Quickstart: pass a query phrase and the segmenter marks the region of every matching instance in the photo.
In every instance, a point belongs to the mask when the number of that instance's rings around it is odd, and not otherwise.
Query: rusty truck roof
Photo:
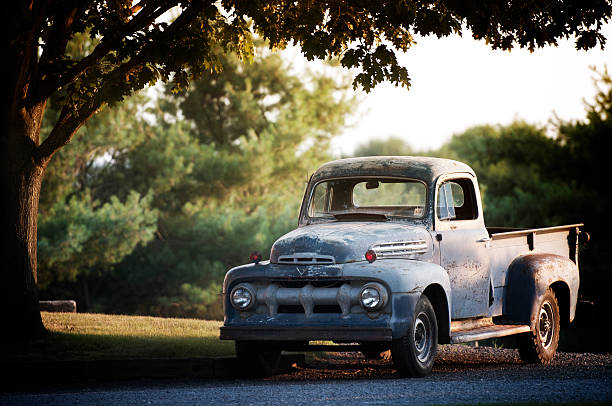
[[[317,181],[328,178],[352,176],[393,176],[414,178],[423,180],[429,183],[435,180],[441,175],[449,173],[468,173],[475,176],[474,172],[468,165],[454,160],[438,158],[417,156],[375,156],[371,157],[362,157],[341,159],[329,162],[321,166],[313,175],[312,180]]]

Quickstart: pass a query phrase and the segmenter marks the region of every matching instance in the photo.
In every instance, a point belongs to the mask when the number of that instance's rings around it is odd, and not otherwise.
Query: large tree
[[[178,91],[204,71],[220,69],[217,50],[232,50],[247,58],[252,52],[251,29],[266,38],[271,47],[282,47],[293,40],[309,59],[340,55],[343,66],[357,68],[355,83],[368,90],[384,79],[407,87],[409,79],[406,69],[398,65],[394,52],[406,50],[413,42],[413,34],[445,36],[469,28],[475,38],[484,38],[494,48],[508,49],[515,45],[531,48],[553,44],[560,38],[575,36],[577,48],[585,49],[605,44],[599,28],[610,18],[612,6],[609,0],[508,2],[504,0],[481,2],[447,0],[435,1],[333,1],[231,0],[223,1],[185,0],[30,0],[9,2],[6,7],[5,40],[7,76],[3,82],[4,106],[0,136],[0,189],[3,194],[0,221],[3,265],[0,280],[1,313],[4,323],[11,326],[9,337],[36,337],[44,333],[36,298],[36,249],[38,200],[45,170],[55,152],[69,142],[78,128],[106,104],[119,102],[127,95],[157,80],[173,80]],[[48,136],[41,140],[40,130],[47,99],[60,91],[64,95],[60,115]],[[70,58],[66,52],[67,43],[76,33],[87,33],[96,45],[92,52],[80,58]]]

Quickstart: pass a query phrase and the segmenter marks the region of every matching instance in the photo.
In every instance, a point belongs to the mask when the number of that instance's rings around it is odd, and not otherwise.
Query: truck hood
[[[385,256],[394,257],[388,253],[380,255],[381,247],[390,247],[393,242],[395,246],[409,246],[414,243],[420,243],[421,253],[399,255],[395,257],[407,257],[425,260],[431,259],[433,250],[433,241],[429,232],[423,227],[394,223],[370,222],[335,222],[329,223],[315,224],[301,227],[282,236],[275,242],[271,250],[270,261],[274,263],[316,264],[341,263],[364,261],[366,251],[373,248],[379,257]]]

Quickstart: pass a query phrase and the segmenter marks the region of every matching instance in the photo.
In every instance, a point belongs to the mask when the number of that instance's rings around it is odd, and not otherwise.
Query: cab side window
[[[469,220],[476,219],[478,214],[474,189],[471,179],[452,179],[441,184],[438,190],[437,205],[437,215],[440,220]]]

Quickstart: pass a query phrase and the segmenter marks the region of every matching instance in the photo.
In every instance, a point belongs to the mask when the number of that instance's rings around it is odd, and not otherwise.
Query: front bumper
[[[343,265],[296,267],[285,265],[281,266],[263,263],[234,268],[226,277],[224,288],[225,321],[220,330],[220,338],[225,340],[286,341],[307,341],[326,340],[346,342],[387,341],[400,338],[406,334],[411,323],[415,305],[422,292],[414,287],[425,286],[418,277],[430,279],[431,272],[421,272],[420,268],[430,264],[413,261],[388,259],[370,264],[365,261]],[[355,293],[367,282],[377,282],[386,287],[389,294],[387,305],[375,313],[368,313],[358,304]],[[250,283],[255,289],[256,305],[247,312],[240,312],[233,308],[229,300],[229,292],[240,283]],[[409,266],[418,267],[417,271],[406,273]]]
[[[296,326],[286,327],[251,326],[247,327],[241,326],[222,326],[220,329],[220,338],[228,340],[282,341],[303,341],[320,340],[343,341],[357,342],[374,341],[392,341],[392,332],[391,328],[381,327],[370,327],[366,329],[362,327],[300,327]]]
[[[320,314],[309,320],[302,314],[279,314],[274,317],[266,315],[255,315],[246,319],[238,317],[226,320],[225,325],[220,328],[220,338],[225,340],[266,341],[304,341],[327,340],[342,342],[349,342],[390,341],[401,337],[406,334],[412,319],[413,309],[421,294],[394,294],[391,299],[391,314],[384,314],[372,319],[364,314],[353,314],[346,318],[331,314]]]

